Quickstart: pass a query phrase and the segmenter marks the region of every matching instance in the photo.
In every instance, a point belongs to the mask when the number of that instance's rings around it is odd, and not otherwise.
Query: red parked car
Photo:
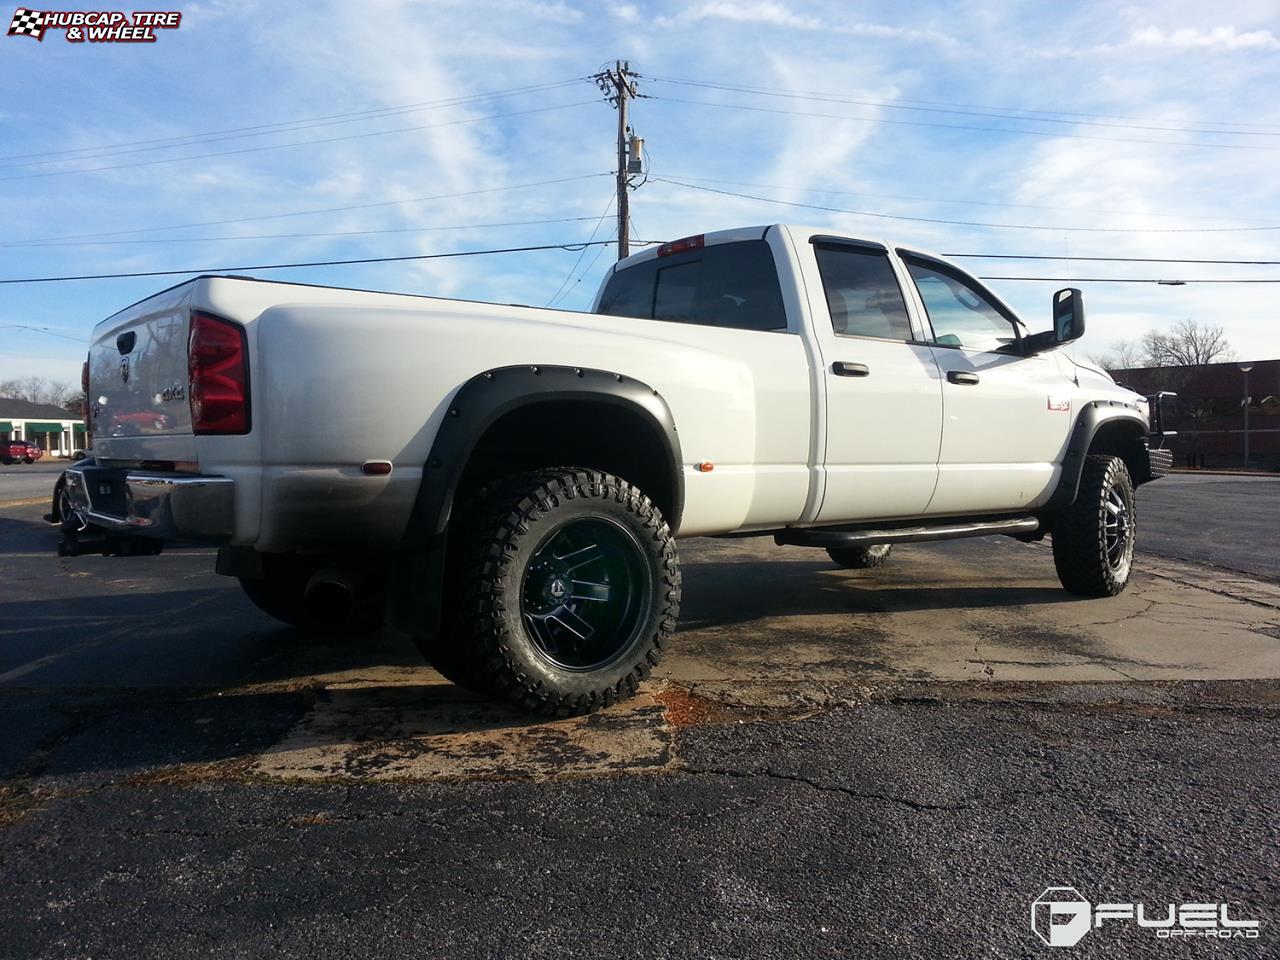
[[[0,460],[3,464],[8,465],[18,462],[33,463],[44,455],[44,451],[33,442],[18,440],[2,440],[0,444]]]

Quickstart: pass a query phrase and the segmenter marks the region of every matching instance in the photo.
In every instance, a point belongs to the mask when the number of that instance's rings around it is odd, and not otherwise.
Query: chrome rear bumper
[[[235,481],[226,477],[165,473],[87,465],[70,467],[66,472],[66,492],[71,505],[85,520],[113,532],[166,540],[219,541],[230,539],[234,526]]]

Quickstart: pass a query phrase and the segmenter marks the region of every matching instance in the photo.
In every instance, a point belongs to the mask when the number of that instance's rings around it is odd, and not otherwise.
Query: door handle
[[[974,385],[980,383],[980,378],[976,373],[952,370],[947,372],[947,379],[950,383],[966,385]]]
[[[869,376],[870,372],[869,368],[866,364],[840,361],[832,363],[832,371],[836,376],[853,377],[864,377]]]

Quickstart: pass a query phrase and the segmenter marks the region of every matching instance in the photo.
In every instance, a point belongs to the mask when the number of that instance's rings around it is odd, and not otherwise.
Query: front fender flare
[[[1100,428],[1107,424],[1120,421],[1131,422],[1139,429],[1144,437],[1148,431],[1147,421],[1137,412],[1119,401],[1100,400],[1087,403],[1079,412],[1063,458],[1062,468],[1058,484],[1050,498],[1041,509],[1044,513],[1064,509],[1075,502],[1087,454]]]

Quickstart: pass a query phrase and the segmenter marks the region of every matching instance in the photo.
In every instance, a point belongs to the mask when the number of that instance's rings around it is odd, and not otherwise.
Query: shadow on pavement
[[[939,581],[924,583],[915,580],[900,566],[868,571],[843,571],[826,562],[785,559],[777,561],[719,561],[685,564],[681,623],[684,628],[719,627],[771,617],[833,614],[882,613],[957,609],[1008,608],[1035,604],[1068,603],[1076,599],[1058,587],[1043,587],[1043,578],[1008,579],[979,586],[969,582]]]

